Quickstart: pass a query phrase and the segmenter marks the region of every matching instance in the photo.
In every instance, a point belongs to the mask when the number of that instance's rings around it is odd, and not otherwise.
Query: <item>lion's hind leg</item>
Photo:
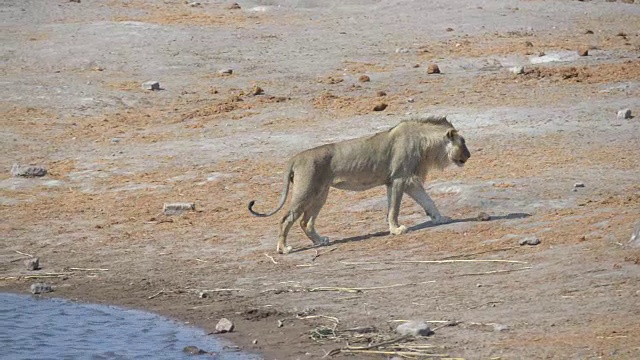
[[[317,196],[313,204],[305,211],[303,216],[300,222],[300,226],[308,238],[317,246],[322,245],[326,245],[330,242],[328,237],[320,236],[315,229],[315,221],[320,211],[326,200],[329,191],[325,191],[325,192]]]
[[[296,221],[303,213],[303,207],[298,203],[292,205],[289,211],[283,217],[280,224],[280,232],[276,250],[280,254],[285,254],[289,253],[292,249],[292,247],[287,245],[287,236],[292,226]]]

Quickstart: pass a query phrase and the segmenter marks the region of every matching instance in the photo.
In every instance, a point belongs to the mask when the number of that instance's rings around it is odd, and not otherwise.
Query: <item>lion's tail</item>
[[[284,206],[289,190],[290,183],[293,181],[293,162],[290,162],[284,175],[284,182],[285,184],[278,207],[272,211],[268,213],[258,213],[252,209],[255,203],[255,200],[250,201],[248,205],[248,210],[254,215],[260,217],[267,217],[275,214]]]

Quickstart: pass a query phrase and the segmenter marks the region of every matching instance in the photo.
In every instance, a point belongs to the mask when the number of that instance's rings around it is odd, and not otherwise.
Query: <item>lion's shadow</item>
[[[372,238],[391,235],[389,231],[381,231],[373,233],[340,239],[332,241],[325,245],[303,247],[293,250],[292,253],[305,251],[307,250],[330,246],[352,242],[356,242],[366,240]],[[433,227],[449,225],[454,223],[477,222],[482,222],[476,217],[468,217],[470,218],[454,219],[446,224],[439,225],[435,224],[431,221],[428,221],[409,227],[409,231],[415,231]],[[512,213],[507,215],[495,216],[491,216],[490,220],[486,221],[521,219],[532,216],[527,213]]]

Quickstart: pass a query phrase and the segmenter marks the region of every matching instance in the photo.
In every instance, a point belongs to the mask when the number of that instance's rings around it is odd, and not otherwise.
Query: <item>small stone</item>
[[[588,56],[589,52],[589,48],[586,46],[580,46],[577,51],[579,56]]]
[[[509,69],[509,70],[511,73],[519,75],[520,74],[524,74],[525,70],[523,66],[515,66],[510,68]]]
[[[593,34],[595,33],[591,30],[587,29],[588,30],[585,30],[584,34]]]
[[[440,73],[440,70],[437,64],[429,64],[428,68],[427,69],[427,73],[430,74],[436,74]]]
[[[638,222],[635,226],[632,232],[631,239],[630,237],[629,245],[633,247],[640,247],[640,222]]]
[[[480,221],[487,221],[491,220],[491,216],[485,212],[481,212],[477,215],[477,219]]]
[[[493,330],[497,332],[507,331],[511,328],[507,325],[502,324],[494,323],[493,326]]]
[[[207,352],[195,346],[187,346],[183,348],[183,352],[187,354],[194,355],[200,355],[207,354]]]
[[[526,47],[533,47],[533,43],[530,41],[526,41],[525,44]]]
[[[217,324],[215,328],[215,332],[218,333],[223,333],[232,332],[234,328],[234,324],[229,320],[225,318],[221,318]]]
[[[195,203],[165,203],[163,206],[163,213],[166,215],[174,215],[179,214],[185,211],[191,211],[195,210]]]
[[[69,0],[69,2],[76,3],[81,3],[81,0]]]
[[[408,49],[404,48],[398,48],[394,51],[397,53],[408,53],[409,51]]]
[[[388,94],[384,91],[377,91],[376,96],[381,97],[383,97],[387,95]]]
[[[13,164],[10,174],[14,177],[29,177],[27,178],[36,177],[40,177],[45,176],[48,172],[46,168],[37,166],[21,166],[17,164]]]
[[[585,184],[581,182],[577,182],[575,183],[574,184],[574,188],[584,188],[585,186]]]
[[[255,338],[252,342],[252,344],[256,345],[257,343],[258,345],[258,340],[256,339]]]
[[[413,336],[427,336],[432,333],[429,327],[426,323],[419,321],[409,321],[399,325],[396,329],[396,331],[399,335],[404,336],[410,335]]]
[[[51,292],[53,291],[53,289],[51,285],[43,283],[35,283],[30,286],[30,290],[32,294],[39,294]]]
[[[229,10],[236,10],[241,9],[241,6],[237,3],[233,3],[227,6],[228,11]]]
[[[630,109],[622,109],[617,112],[617,119],[628,119],[632,118],[632,114]]]
[[[366,75],[362,75],[359,77],[359,81],[362,82],[368,82],[370,81],[370,77]]]
[[[142,84],[142,88],[146,90],[152,90],[150,91],[156,90],[160,90],[160,85],[158,81],[148,81]]]
[[[278,320],[277,322],[277,326],[278,328],[282,328],[284,326],[284,322],[282,320]]]
[[[24,261],[25,267],[26,265],[27,270],[31,271],[40,270],[39,259],[38,257],[34,257]]]
[[[447,32],[451,32],[455,30],[454,29],[450,27],[449,27],[445,29]]]
[[[418,68],[422,65],[418,64],[415,64],[411,67],[416,68]]]
[[[113,138],[109,141],[114,144],[117,143],[118,143],[122,140],[119,138]]]
[[[536,237],[525,237],[519,241],[519,245],[532,245],[532,246],[540,244],[540,240]]]
[[[197,7],[201,6],[201,3],[199,2],[192,2],[188,4],[191,7]]]
[[[413,103],[415,100],[412,98],[408,98],[407,101],[409,103]]]
[[[250,95],[255,96],[260,95],[264,93],[264,90],[260,87],[256,85],[255,84],[249,92]]]
[[[382,111],[386,109],[388,105],[385,103],[379,103],[373,107],[373,111]]]
[[[227,68],[223,69],[222,69],[217,72],[221,75],[231,75],[233,73],[233,69]]]
[[[199,295],[199,298],[205,298],[209,297],[208,293],[204,291],[200,291],[198,295]]]
[[[538,54],[539,57],[545,56],[547,54],[543,51],[540,51]]]

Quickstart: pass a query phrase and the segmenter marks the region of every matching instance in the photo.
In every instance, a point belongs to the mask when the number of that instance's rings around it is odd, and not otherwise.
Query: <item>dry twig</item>
[[[72,268],[68,268],[68,270],[77,271],[109,271],[109,269],[103,268],[80,268],[70,267]]]
[[[164,293],[166,291],[163,289],[158,292],[148,297],[148,299],[152,299]]]
[[[265,253],[264,255],[271,260],[274,264],[278,264],[278,262],[271,256]]]
[[[310,319],[322,318],[330,320],[336,323],[336,324],[340,323],[339,319],[335,317],[331,316],[322,315],[318,315],[300,316],[296,315],[296,318],[301,320]]]
[[[431,281],[427,281],[425,282],[413,283],[395,284],[386,286],[368,287],[359,287],[355,288],[339,287],[317,287],[308,289],[309,292],[322,291],[332,291],[345,292],[356,293],[364,291],[386,289],[399,287],[416,285],[430,283],[434,283],[435,280]]]
[[[329,253],[337,249],[337,247],[333,248],[332,248],[326,251],[322,252],[319,253],[318,250],[315,250],[315,254],[313,258],[311,260],[312,262],[316,260],[315,259],[322,255]]]
[[[521,268],[512,269],[500,270],[496,270],[484,272],[474,273],[470,273],[460,274],[456,276],[466,276],[483,275],[487,275],[503,273],[525,270],[531,269],[533,267],[523,267]]]
[[[13,250],[17,253],[24,256],[30,257],[34,257],[35,256],[27,253],[25,253],[17,250]]]
[[[494,263],[510,263],[527,264],[527,262],[514,260],[485,259],[451,259],[449,260],[418,260],[378,261],[341,261],[342,264],[347,265],[361,265],[384,264],[416,264],[420,263],[429,264],[435,264],[458,263],[472,263],[474,262],[479,263],[483,262]]]
[[[449,354],[436,354],[413,351],[391,351],[369,350],[357,350],[341,349],[339,353],[352,354],[372,354],[391,355],[395,355],[405,357],[424,357],[441,358],[445,358],[449,359]]]

